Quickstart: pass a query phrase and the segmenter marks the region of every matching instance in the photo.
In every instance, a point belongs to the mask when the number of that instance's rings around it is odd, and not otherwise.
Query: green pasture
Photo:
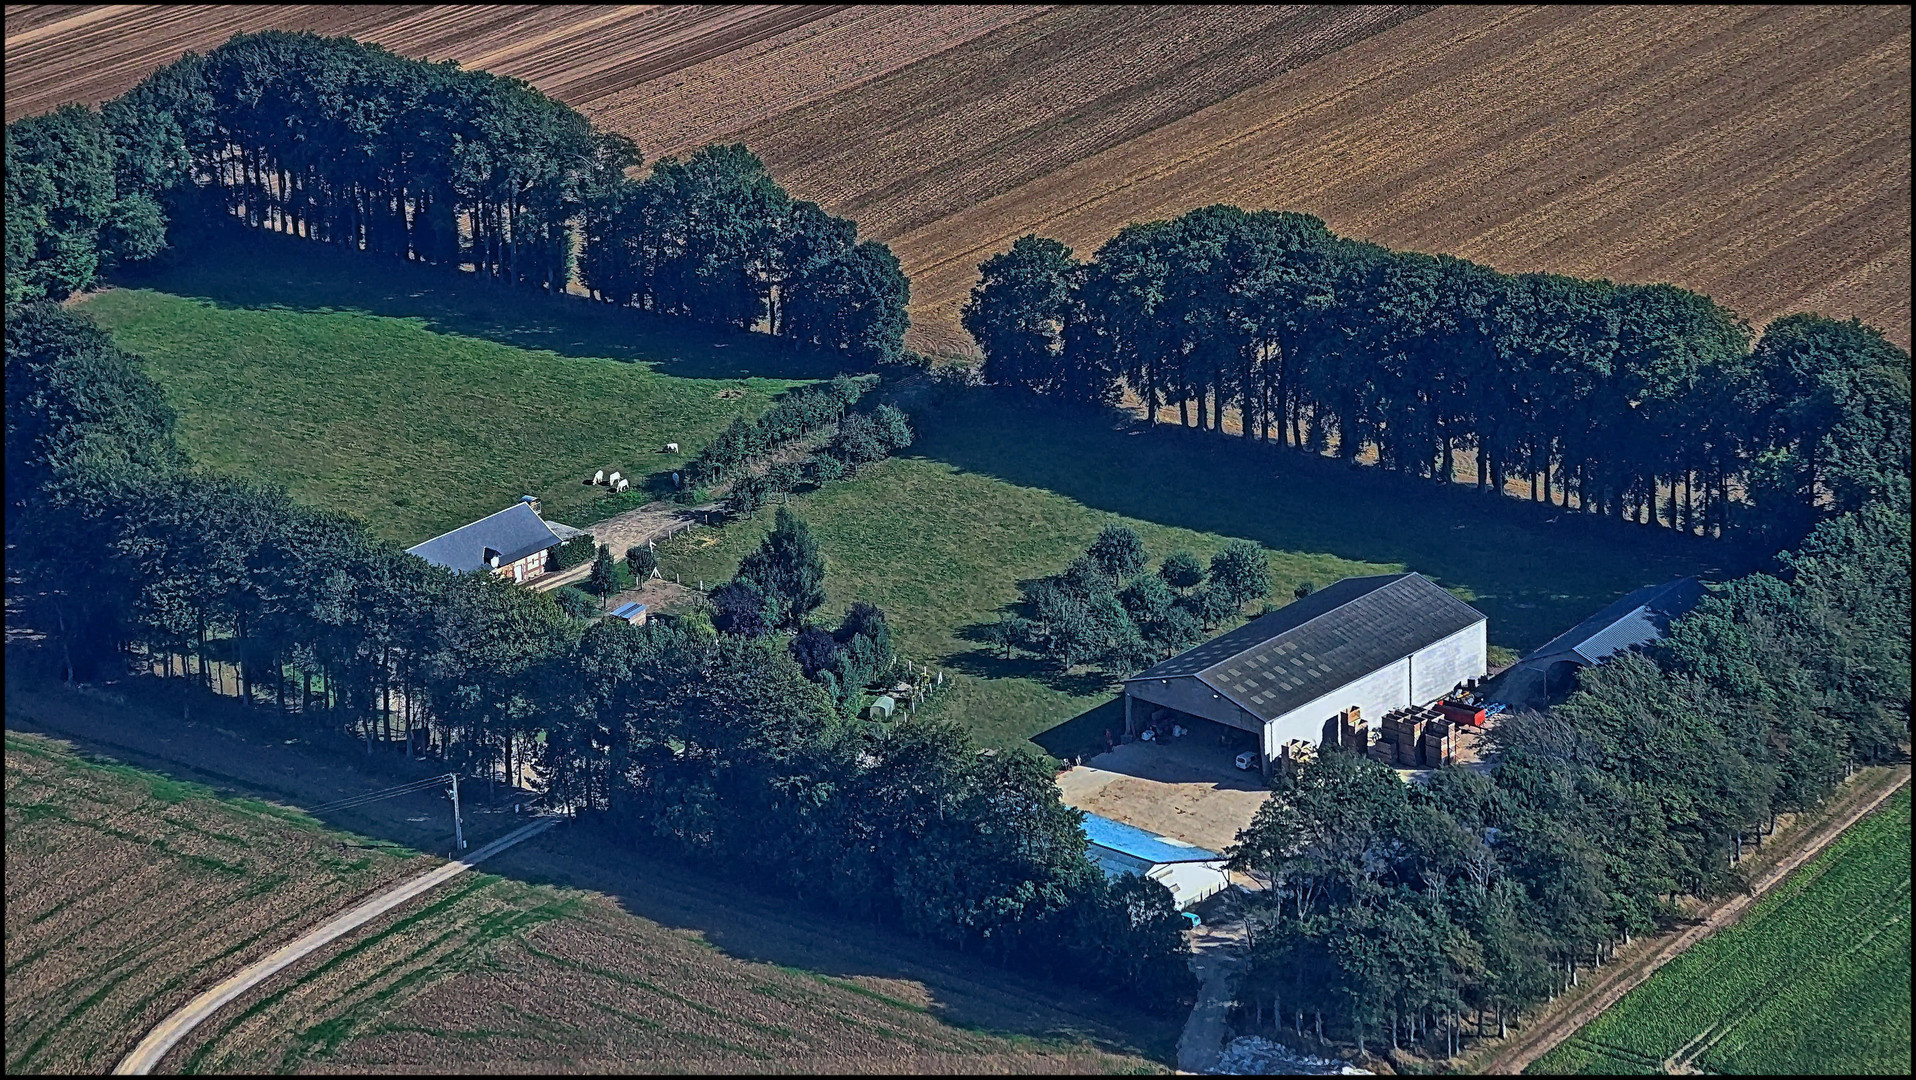
[[[211,240],[204,252],[127,275],[83,306],[126,347],[143,355],[180,416],[181,442],[202,467],[282,483],[300,500],[357,514],[390,539],[412,544],[536,493],[551,517],[579,525],[639,502],[636,491],[614,500],[580,481],[598,467],[659,483],[734,416],[755,414],[786,388],[836,373],[832,357],[794,351],[761,335],[724,333],[568,296],[552,297],[274,235],[238,233]],[[1036,744],[1060,756],[1092,748],[1114,722],[1110,685],[1095,674],[1054,672],[1028,658],[994,656],[975,637],[1017,597],[1017,581],[1057,571],[1112,520],[1135,526],[1156,558],[1179,546],[1206,557],[1234,537],[1255,540],[1268,550],[1276,602],[1305,580],[1322,586],[1346,575],[1419,570],[1487,613],[1494,660],[1515,657],[1634,587],[1692,573],[1715,575],[1742,568],[1731,546],[1398,476],[1176,427],[1146,428],[1126,414],[1065,408],[987,389],[921,393],[909,405],[920,439],[905,455],[793,499],[828,555],[830,607],[868,599],[888,611],[906,653],[956,676],[930,709],[965,722],[988,745]],[[689,583],[725,579],[769,527],[770,508],[720,528],[682,537],[662,549],[662,570]]]
[[[1544,641],[1633,588],[1690,573],[1724,573],[1737,557],[1723,544],[1526,504],[1175,428],[1150,429],[1113,413],[1072,411],[988,390],[954,391],[911,407],[919,438],[904,457],[869,466],[855,477],[794,497],[791,506],[812,525],[828,561],[827,589],[833,611],[863,598],[887,610],[904,653],[959,676],[930,708],[966,722],[985,743],[1010,746],[1030,739],[1059,756],[1095,747],[1116,720],[1111,685],[1095,675],[1054,673],[1029,658],[999,658],[975,640],[976,631],[1016,601],[1018,581],[1058,571],[1111,521],[1137,528],[1155,560],[1180,546],[1206,557],[1235,537],[1267,547],[1275,602],[1286,602],[1303,580],[1322,586],[1345,576],[1416,569],[1486,612],[1494,659],[1507,659]],[[769,528],[774,506],[723,527],[683,535],[661,549],[662,569],[690,584],[725,579]]]
[[[830,358],[791,352],[761,335],[715,333],[570,296],[551,297],[483,282],[471,277],[272,235],[221,236],[207,253],[120,278],[119,287],[86,299],[83,310],[108,328],[121,345],[144,356],[180,417],[180,441],[197,463],[214,470],[282,484],[301,501],[358,515],[380,535],[409,545],[497,510],[528,493],[542,497],[547,515],[578,525],[622,503],[581,482],[597,469],[620,470],[637,486],[682,464],[734,416],[761,412],[772,398],[797,383],[835,374]],[[678,442],[679,454],[661,453],[666,442]]]
[[[1910,794],[1906,787],[1881,808],[1846,831],[1830,848],[1758,903],[1742,921],[1689,949],[1528,1070],[1536,1074],[1662,1073],[1668,1071],[1773,1075],[1904,1074],[1911,1070]]]

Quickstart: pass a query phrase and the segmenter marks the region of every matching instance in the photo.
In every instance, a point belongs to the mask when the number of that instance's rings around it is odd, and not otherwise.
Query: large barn
[[[1347,578],[1144,671],[1124,683],[1126,729],[1134,735],[1160,708],[1252,733],[1266,774],[1291,740],[1321,741],[1328,722],[1353,705],[1373,724],[1392,709],[1431,703],[1487,670],[1486,616],[1418,573]]]

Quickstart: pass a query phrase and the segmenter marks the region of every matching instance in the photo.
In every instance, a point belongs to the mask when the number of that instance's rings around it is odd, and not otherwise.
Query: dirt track
[[[1757,900],[1822,851],[1843,832],[1909,782],[1911,767],[1904,765],[1888,772],[1888,782],[1860,785],[1838,796],[1838,801],[1810,831],[1783,840],[1783,856],[1764,871],[1748,892],[1731,897],[1699,912],[1699,920],[1676,935],[1640,940],[1644,950],[1596,973],[1558,1015],[1547,1015],[1516,1033],[1474,1072],[1489,1074],[1519,1074],[1677,956],[1706,937],[1735,923]]]
[[[1709,293],[1758,324],[1795,309],[1864,318],[1906,348],[1910,340],[1909,8],[1442,8],[1414,18],[1403,8],[469,8],[295,8],[7,8],[7,117],[114,94],[187,48],[209,49],[237,30],[282,27],[358,35],[404,52],[518,75],[636,139],[650,159],[720,138],[754,146],[797,197],[815,199],[893,245],[914,280],[914,344],[936,352],[968,349],[955,317],[982,259],[1035,229],[1088,253],[1123,224],[1218,201],[1316,212],[1342,233],[1399,247],[1464,255],[1512,271],[1543,270],[1632,281],[1665,280]]]
[[[116,1067],[115,1074],[150,1074],[171,1048],[206,1019],[268,978],[374,919],[466,871],[479,862],[557,824],[561,819],[552,816],[526,825],[462,857],[402,883],[360,903],[203,992],[157,1025]]]

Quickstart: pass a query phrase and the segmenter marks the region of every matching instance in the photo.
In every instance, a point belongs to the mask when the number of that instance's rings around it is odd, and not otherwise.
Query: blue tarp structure
[[[1224,856],[1178,840],[1158,835],[1130,825],[1086,812],[1083,826],[1085,834],[1091,844],[1155,864],[1221,861]]]

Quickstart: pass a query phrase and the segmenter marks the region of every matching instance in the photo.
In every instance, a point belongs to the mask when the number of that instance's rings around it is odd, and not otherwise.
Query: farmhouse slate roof
[[[1090,844],[1155,864],[1221,861],[1224,856],[1182,841],[1160,835],[1086,811],[1083,824],[1083,830]]]
[[[1487,617],[1418,573],[1347,578],[1142,672],[1126,683],[1192,677],[1266,722],[1483,620]]]
[[[1594,664],[1620,651],[1659,640],[1667,630],[1670,622],[1690,611],[1706,593],[1703,586],[1692,576],[1661,584],[1637,589],[1549,641],[1525,658],[1526,662],[1558,657]]]
[[[484,552],[489,549],[499,553],[499,565],[506,565],[561,543],[561,538],[527,503],[518,503],[503,510],[409,548],[407,553],[419,556],[428,562],[458,572],[488,568]]]

